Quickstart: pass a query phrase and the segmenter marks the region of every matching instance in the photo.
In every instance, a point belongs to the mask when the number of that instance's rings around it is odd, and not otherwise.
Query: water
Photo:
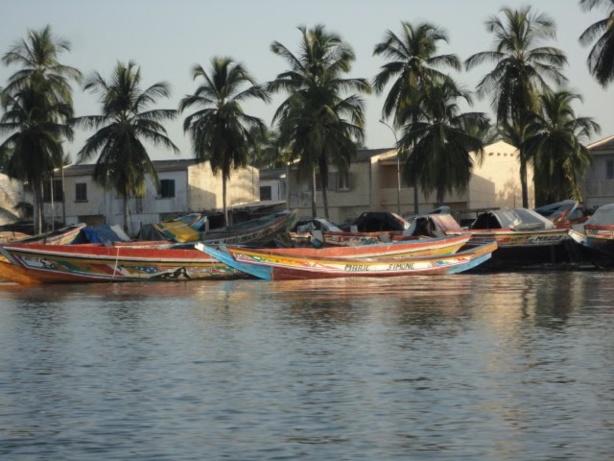
[[[614,272],[558,272],[466,275],[401,279],[282,282],[247,281],[26,287],[0,285],[0,459],[9,461],[52,460],[517,460],[614,460]]]

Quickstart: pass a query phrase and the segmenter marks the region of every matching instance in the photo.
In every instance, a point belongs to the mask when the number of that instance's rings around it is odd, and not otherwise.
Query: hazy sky
[[[228,56],[241,63],[261,82],[271,80],[287,69],[286,63],[270,51],[271,42],[278,40],[297,55],[300,36],[296,26],[323,24],[329,30],[337,33],[352,46],[357,57],[350,76],[372,79],[385,61],[372,55],[374,45],[383,39],[386,29],[399,33],[401,21],[428,21],[447,30],[450,44],[441,46],[440,53],[456,53],[463,61],[474,53],[491,49],[493,42],[484,25],[489,16],[497,15],[503,6],[515,8],[528,4],[522,1],[474,0],[384,0],[374,1],[352,0],[228,0],[221,2],[202,0],[167,1],[163,0],[11,0],[3,4],[0,26],[0,53],[4,54],[12,44],[25,37],[28,29],[39,30],[49,23],[55,35],[71,41],[71,52],[61,55],[61,62],[79,68],[85,75],[97,70],[107,79],[117,61],[134,60],[141,68],[144,87],[159,81],[171,83],[171,99],[159,103],[158,108],[175,108],[182,97],[193,92],[197,85],[191,78],[191,67],[198,63],[208,70],[210,59],[215,56]],[[531,2],[534,10],[547,14],[555,20],[558,28],[557,40],[551,44],[564,50],[570,60],[565,72],[569,80],[569,88],[582,95],[584,102],[575,106],[576,114],[594,117],[603,130],[597,139],[614,134],[614,119],[611,115],[614,96],[614,84],[608,91],[601,88],[588,73],[586,62],[589,48],[579,45],[578,37],[591,24],[606,15],[604,11],[583,12],[577,0],[535,0]],[[367,123],[365,144],[371,148],[389,147],[395,143],[391,130],[380,123],[383,96],[366,96]],[[75,115],[92,115],[100,112],[95,97],[75,87]],[[192,158],[191,145],[183,132],[180,118],[167,126],[169,136],[182,151],[181,158]],[[245,107],[247,113],[260,117],[268,124],[283,96],[276,96],[272,104],[253,103]],[[492,65],[486,63],[469,73],[463,72],[455,77],[467,88],[473,90],[480,78],[492,69]],[[69,150],[74,155],[91,132],[80,132]],[[17,68],[0,66],[0,87]],[[476,100],[473,109],[490,113],[488,100]],[[172,158],[171,152],[152,152],[152,159]]]

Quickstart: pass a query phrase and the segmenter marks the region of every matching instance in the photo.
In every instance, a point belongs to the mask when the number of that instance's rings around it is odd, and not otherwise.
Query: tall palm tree
[[[72,115],[72,109],[68,105],[60,103],[51,104],[46,97],[45,91],[30,87],[25,87],[10,95],[4,94],[1,102],[5,112],[0,120],[0,134],[9,134],[0,146],[0,151],[5,152],[5,164],[6,172],[9,176],[26,181],[30,184],[34,193],[35,203],[35,233],[40,233],[42,229],[43,203],[43,190],[44,182],[51,178],[55,164],[62,158],[63,154],[62,140],[72,140],[73,132],[67,124],[57,121],[59,118],[66,119]]]
[[[227,182],[231,174],[231,170],[247,166],[249,162],[249,152],[256,147],[256,140],[250,130],[254,128],[263,134],[266,128],[262,120],[245,113],[241,104],[252,99],[258,99],[265,102],[270,100],[268,92],[260,86],[242,64],[238,63],[227,57],[214,57],[211,61],[211,69],[209,73],[199,65],[193,66],[192,73],[194,79],[203,79],[193,94],[182,99],[179,106],[181,112],[193,107],[197,110],[186,117],[183,124],[184,131],[190,134],[195,157],[200,161],[209,161],[214,174],[221,170],[223,189],[223,210],[225,225],[228,225],[227,194]]]
[[[129,233],[129,198],[143,196],[146,189],[146,177],[148,176],[158,185],[158,177],[144,142],[170,149],[178,155],[179,150],[168,137],[162,121],[174,119],[177,113],[174,109],[147,109],[159,99],[169,97],[169,85],[164,82],[158,82],[144,89],[140,87],[142,79],[140,69],[132,60],[127,65],[118,61],[108,81],[96,71],[87,80],[84,88],[99,96],[101,107],[101,115],[83,116],[72,120],[73,125],[98,130],[87,139],[84,146],[77,154],[77,162],[81,163],[97,157],[93,175],[94,180],[105,189],[113,189],[123,198],[124,204],[123,218],[125,231]]]
[[[291,153],[288,146],[283,144],[281,140],[279,131],[275,130],[267,130],[263,133],[256,128],[251,128],[250,133],[256,143],[250,154],[250,164],[256,168],[280,168],[286,166],[290,158]]]
[[[546,15],[533,12],[529,6],[514,10],[505,7],[501,10],[503,18],[494,16],[486,21],[487,30],[495,36],[496,44],[494,50],[476,53],[466,60],[467,70],[486,62],[492,62],[496,67],[478,83],[477,89],[480,96],[490,94],[493,108],[499,125],[506,124],[515,126],[515,132],[523,132],[521,128],[539,109],[539,94],[549,89],[548,79],[559,85],[567,81],[561,70],[567,61],[564,51],[554,47],[538,46],[542,41],[555,38],[556,32],[555,22]],[[530,159],[521,139],[519,144],[520,173],[523,207],[528,207],[528,194],[527,165]]]
[[[64,125],[73,113],[71,81],[79,82],[82,74],[75,68],[61,64],[58,58],[61,53],[70,51],[70,43],[53,35],[51,27],[48,26],[39,31],[29,30],[26,38],[14,44],[2,57],[2,61],[6,66],[19,65],[19,70],[9,77],[7,86],[2,89],[2,105],[6,112],[3,117],[2,131],[11,135],[3,144],[11,165],[9,169],[17,178],[29,182],[32,186],[35,198],[35,232],[41,232],[43,221],[42,183],[50,175],[55,161],[51,156],[60,156],[62,151],[61,143],[66,139],[71,139],[72,131]]]
[[[577,117],[572,107],[573,100],[581,100],[580,95],[566,90],[562,90],[555,92],[547,92],[540,96],[541,111],[533,120],[530,125],[531,136],[525,141],[526,149],[530,151],[535,160],[536,173],[539,194],[546,203],[559,201],[570,197],[582,202],[580,179],[592,162],[592,157],[590,152],[583,143],[590,139],[591,135],[600,131],[599,125],[590,117]]]
[[[393,80],[392,85],[384,101],[381,118],[386,119],[392,116],[395,130],[401,128],[406,121],[416,124],[420,116],[419,102],[424,95],[425,87],[433,80],[440,80],[446,78],[444,70],[449,69],[460,70],[461,64],[459,58],[453,54],[437,54],[439,44],[448,42],[446,30],[429,23],[419,23],[414,25],[408,22],[402,22],[400,36],[389,30],[385,34],[383,40],[375,46],[373,54],[383,56],[389,60],[381,69],[374,79],[373,83],[376,93],[381,94],[389,82]],[[419,211],[417,185],[414,189],[414,211],[417,215]],[[401,113],[406,120],[400,117]]]
[[[408,22],[401,22],[401,35],[388,30],[381,42],[375,45],[373,54],[383,56],[389,60],[375,77],[373,83],[374,88],[377,94],[381,94],[391,79],[393,83],[385,99],[382,111],[383,118],[388,118],[392,115],[397,128],[403,121],[398,119],[398,113],[408,114],[413,117],[417,117],[419,110],[416,103],[421,98],[425,83],[435,79],[441,79],[447,76],[442,70],[449,69],[460,70],[461,66],[459,58],[453,54],[436,55],[440,42],[448,42],[447,34],[445,30],[429,23],[419,23],[415,25]],[[411,106],[415,110],[407,110]]]
[[[598,7],[606,9],[607,13],[606,17],[589,26],[581,35],[579,39],[581,44],[588,45],[595,42],[589,54],[587,61],[588,66],[591,73],[603,87],[607,86],[614,78],[614,0],[580,0],[580,5],[586,10],[591,10]]]
[[[276,77],[268,86],[272,92],[284,91],[289,95],[277,109],[273,121],[278,123],[282,141],[290,144],[294,157],[298,159],[298,178],[311,178],[312,215],[316,218],[316,171],[319,171],[325,217],[329,218],[327,188],[328,190],[329,163],[334,164],[339,172],[346,173],[356,152],[356,144],[364,141],[364,102],[360,96],[351,92],[368,93],[372,90],[366,79],[343,77],[351,71],[351,65],[355,58],[353,50],[338,34],[326,31],[322,24],[309,29],[304,26],[297,27],[301,34],[300,53],[296,55],[278,41],[272,43],[271,50],[286,61],[290,68]]]
[[[443,205],[446,192],[463,191],[469,183],[474,163],[473,152],[477,161],[481,161],[484,144],[481,138],[474,134],[485,130],[490,123],[484,113],[472,112],[461,113],[458,103],[462,101],[471,104],[470,95],[455,84],[451,78],[438,81],[434,81],[424,93],[418,102],[421,109],[421,115],[418,121],[404,125],[399,143],[400,147],[406,150],[413,145],[412,152],[405,164],[404,176],[406,180],[419,184],[426,195],[435,190],[437,206]]]

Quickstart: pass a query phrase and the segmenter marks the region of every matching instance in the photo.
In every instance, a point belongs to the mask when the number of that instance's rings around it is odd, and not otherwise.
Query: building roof
[[[189,167],[199,162],[194,159],[173,159],[171,160],[153,160],[152,162],[157,172],[180,171],[185,170]],[[64,167],[64,176],[82,176],[86,175],[90,176],[94,173],[95,164],[75,164]]]
[[[390,148],[371,149],[359,150],[357,152],[356,161],[358,162],[370,160],[374,157],[384,154],[389,153],[392,155],[396,155],[396,150],[395,146]]]
[[[275,180],[283,178],[287,173],[287,168],[271,168],[269,169],[263,169],[259,170],[259,180]]]
[[[612,135],[588,145],[587,147],[591,152],[595,154],[602,153],[605,151],[614,151],[614,135]]]

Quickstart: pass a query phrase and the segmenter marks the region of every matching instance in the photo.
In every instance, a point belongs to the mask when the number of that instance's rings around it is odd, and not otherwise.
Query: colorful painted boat
[[[469,234],[454,236],[446,236],[434,238],[424,237],[410,237],[406,239],[387,243],[377,243],[353,246],[326,246],[319,248],[308,247],[259,249],[260,251],[270,254],[290,255],[294,256],[322,258],[326,257],[356,259],[378,257],[391,257],[439,255],[452,254],[468,243],[471,237]]]
[[[321,258],[297,256],[280,252],[273,254],[263,251],[227,246],[216,247],[199,243],[195,245],[197,249],[240,271],[265,280],[283,280],[348,277],[383,277],[417,275],[436,275],[460,273],[476,267],[490,258],[498,246],[494,242],[450,255],[426,256],[409,256],[402,258],[383,257],[363,258],[356,260],[345,258]]]
[[[13,243],[17,242],[22,243],[39,243],[57,245],[63,245],[72,243],[86,225],[87,224],[81,223],[68,226],[48,232],[32,236],[30,235],[18,233],[6,233],[6,238],[13,234],[15,238],[10,239],[4,238],[0,241],[3,243]]]
[[[498,246],[497,251],[487,265],[492,268],[496,267],[507,268],[529,265],[572,262],[576,256],[569,249],[570,239],[567,228],[556,228],[553,223],[532,210],[520,208],[491,210],[481,213],[472,225],[469,230],[451,226],[449,215],[438,214],[415,218],[429,221],[427,226],[449,235],[460,235],[469,232],[471,236],[470,244],[480,245],[490,242],[496,242]],[[439,225],[439,221],[446,219],[444,225]]]
[[[17,243],[0,246],[0,252],[7,260],[0,265],[0,279],[23,284],[106,282],[173,280],[229,279],[246,276],[195,249],[157,247],[153,245],[135,246],[122,245],[110,246],[95,244],[63,245],[24,244]]]
[[[591,258],[596,257],[600,263],[605,263],[610,262],[614,265],[614,260],[610,261],[614,256],[614,204],[607,204],[599,207],[595,212],[585,223],[573,226],[569,233],[570,236],[573,240],[589,250]]]
[[[180,243],[205,242],[212,244],[230,244],[234,245],[247,244],[263,244],[273,240],[277,234],[288,231],[295,223],[297,219],[297,214],[295,210],[286,210],[233,225],[204,232],[197,230],[188,223],[180,220],[156,224],[154,226],[159,233],[170,240]]]

